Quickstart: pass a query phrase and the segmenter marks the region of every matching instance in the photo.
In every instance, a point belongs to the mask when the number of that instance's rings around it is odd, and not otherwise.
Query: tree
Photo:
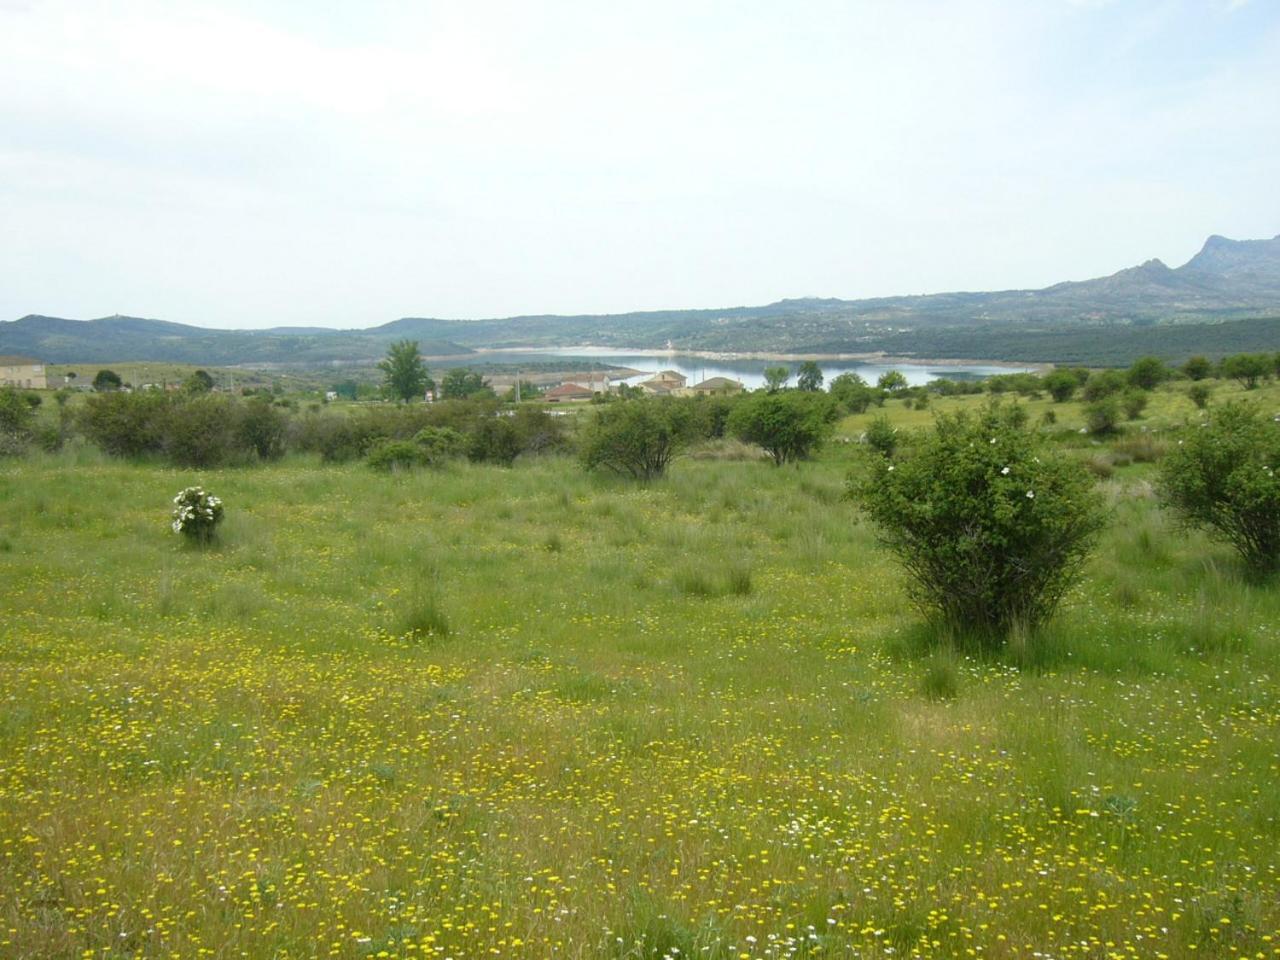
[[[1208,378],[1212,372],[1212,364],[1205,356],[1192,356],[1182,366],[1182,372],[1187,378],[1193,381],[1199,381]]]
[[[1082,464],[1053,452],[1038,434],[1014,425],[1003,408],[993,404],[976,420],[964,414],[938,417],[933,433],[916,444],[912,456],[891,461],[877,456],[864,476],[851,482],[850,493],[881,529],[880,539],[907,571],[909,596],[928,614],[986,646],[999,646],[1016,626],[1032,630],[1050,616],[1076,578],[1103,522],[1101,503]]]
[[[1093,402],[1105,397],[1113,395],[1123,390],[1127,382],[1125,377],[1119,370],[1107,370],[1093,373],[1083,386],[1082,393],[1083,399],[1087,402]]]
[[[214,386],[214,380],[208,372],[202,369],[196,369],[184,382],[182,388],[183,392],[193,395],[212,392]]]
[[[492,395],[492,391],[479,373],[463,368],[455,368],[448,371],[441,380],[441,398],[446,399],[465,399],[486,392]]]
[[[378,363],[378,368],[384,373],[384,383],[387,393],[402,402],[407,402],[424,395],[425,391],[435,387],[420,356],[418,341],[406,340],[395,341],[389,348],[386,358]]]
[[[22,453],[30,436],[34,418],[33,408],[26,402],[19,392],[11,387],[2,387],[0,391],[0,455]]]
[[[1151,390],[1168,377],[1168,372],[1161,360],[1152,356],[1146,356],[1139,359],[1132,364],[1127,372],[1127,380],[1130,385],[1142,390]]]
[[[791,373],[789,368],[785,366],[773,366],[765,369],[764,374],[767,392],[773,393],[782,389],[790,377]]]
[[[1206,384],[1200,383],[1194,383],[1188,391],[1188,396],[1198,409],[1206,409],[1211,396],[1210,388]]]
[[[850,413],[863,413],[870,406],[876,394],[857,373],[847,372],[837,376],[831,381],[829,393],[832,398]]]
[[[1055,402],[1064,402],[1069,401],[1079,385],[1078,378],[1068,370],[1054,370],[1044,378],[1043,385]]]
[[[820,390],[824,381],[824,376],[818,364],[814,361],[805,361],[800,365],[797,381],[798,390],[809,392]]]
[[[92,382],[93,389],[98,392],[108,392],[118,390],[123,386],[122,378],[114,371],[107,369],[102,369],[97,372]]]
[[[1266,356],[1251,354],[1238,354],[1222,359],[1219,371],[1222,377],[1235,379],[1247,390],[1257,389],[1258,382],[1270,373],[1271,364]]]
[[[588,469],[604,468],[620,475],[646,481],[662,476],[671,461],[697,434],[696,410],[688,403],[667,398],[653,398],[602,405],[583,432],[580,450],[581,460]]]
[[[877,384],[880,389],[891,392],[896,392],[908,388],[908,381],[904,374],[895,369],[884,372],[878,379]]]
[[[1190,430],[1162,461],[1158,487],[1162,498],[1186,523],[1205,526],[1236,549],[1251,572],[1262,576],[1280,571],[1280,428],[1260,416],[1254,408],[1237,402],[1218,407],[1206,425]]]
[[[828,414],[831,404],[829,398],[806,392],[756,394],[741,401],[730,413],[726,429],[744,442],[756,444],[767,451],[777,467],[792,461],[807,459],[819,448],[831,431]]]

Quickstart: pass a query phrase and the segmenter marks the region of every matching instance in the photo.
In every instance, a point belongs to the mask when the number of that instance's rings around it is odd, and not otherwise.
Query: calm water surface
[[[722,376],[740,381],[748,388],[753,389],[764,385],[763,371],[770,366],[786,366],[796,373],[801,362],[736,359],[712,359],[678,353],[650,356],[616,352],[606,348],[549,348],[539,350],[490,352],[481,354],[486,361],[505,364],[544,363],[548,357],[565,357],[598,362],[603,370],[606,366],[628,367],[646,372],[642,376],[631,378],[634,382],[662,370],[674,370],[688,377],[690,386],[710,377]],[[970,379],[1034,368],[1024,367],[960,364],[922,364],[901,363],[889,364],[843,360],[818,361],[827,382],[842,373],[854,372],[873,385],[882,373],[892,369],[902,372],[910,385],[920,385],[937,378]]]

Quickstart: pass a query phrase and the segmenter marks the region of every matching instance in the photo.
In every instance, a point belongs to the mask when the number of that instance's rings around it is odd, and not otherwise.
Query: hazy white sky
[[[1270,0],[983,0],[523,2],[0,0],[0,321],[36,312],[84,319],[118,312],[221,327],[289,325],[368,326],[404,316],[475,317],[753,304],[802,295],[847,297],[1034,286],[1104,274],[1154,256],[1181,264],[1211,232],[1242,238],[1280,233],[1280,3]]]

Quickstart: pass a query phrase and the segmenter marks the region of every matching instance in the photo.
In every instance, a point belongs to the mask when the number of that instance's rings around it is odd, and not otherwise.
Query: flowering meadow
[[[762,462],[686,459],[648,487],[588,475],[561,458],[390,475],[296,460],[259,468],[196,472],[108,461],[84,449],[0,465],[0,958],[685,958],[892,957],[1099,958],[1280,957],[1280,589],[1241,578],[1230,549],[1178,528],[1155,504],[1143,462],[1102,480],[1112,517],[1085,575],[1042,636],[981,660],[938,649],[904,594],[901,575],[841,492],[857,451],[838,443],[816,463],[778,469]],[[198,484],[218,492],[227,511],[214,544],[192,551],[169,531],[173,491]],[[438,630],[409,629],[425,606]]]

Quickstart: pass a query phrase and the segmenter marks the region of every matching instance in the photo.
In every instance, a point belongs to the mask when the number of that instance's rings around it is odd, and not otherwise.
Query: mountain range
[[[1063,345],[1110,334],[1142,351],[1147,343],[1181,342],[1208,353],[1242,349],[1275,349],[1280,305],[1280,238],[1238,241],[1215,235],[1186,263],[1174,269],[1155,259],[1101,278],[1059,283],[1043,289],[947,293],[854,300],[803,298],[754,307],[654,311],[607,315],[538,315],[471,321],[408,317],[362,330],[286,327],[261,330],[217,330],[152,319],[116,316],[84,321],[34,315],[0,324],[0,354],[28,354],[52,363],[144,360],[220,365],[253,364],[367,364],[384,354],[390,341],[416,338],[426,356],[463,356],[477,348],[595,345],[616,347],[739,352],[836,353],[884,352],[901,356],[1064,360]],[[1145,328],[1179,326],[1173,338]],[[1215,332],[1225,345],[1213,350]]]

